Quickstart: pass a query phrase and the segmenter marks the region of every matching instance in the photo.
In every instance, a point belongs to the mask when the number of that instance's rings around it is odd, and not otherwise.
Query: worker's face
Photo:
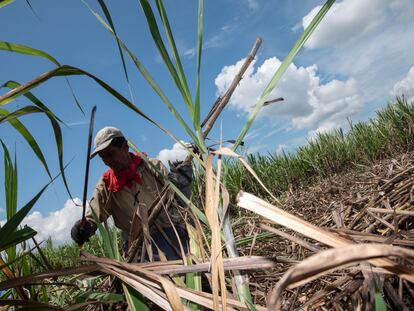
[[[121,148],[116,147],[112,145],[109,146],[103,150],[98,153],[104,163],[116,172],[121,171],[129,167],[130,163],[131,163],[131,159],[127,142],[125,142]]]

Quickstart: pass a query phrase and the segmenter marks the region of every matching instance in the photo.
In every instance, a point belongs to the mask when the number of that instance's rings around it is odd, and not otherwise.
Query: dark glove
[[[170,163],[170,172],[168,175],[169,180],[188,198],[190,198],[192,191],[193,170],[191,162],[187,163],[180,161],[182,162],[178,162]],[[177,199],[180,205],[184,203],[178,196]]]
[[[71,236],[74,241],[80,246],[87,242],[91,236],[95,234],[96,229],[96,225],[92,222],[88,220],[78,220],[74,225],[71,230]]]

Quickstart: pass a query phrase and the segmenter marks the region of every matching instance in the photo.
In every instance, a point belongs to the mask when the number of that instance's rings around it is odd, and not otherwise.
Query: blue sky
[[[336,3],[289,68],[271,97],[284,97],[286,101],[263,109],[246,139],[246,152],[279,152],[283,149],[292,152],[318,132],[348,126],[347,118],[356,121],[369,119],[396,94],[405,94],[409,98],[414,97],[414,61],[411,54],[414,49],[414,2],[410,0],[343,0]],[[288,0],[210,0],[204,2],[204,45],[201,72],[201,112],[204,117],[218,95],[225,91],[258,36],[264,40],[254,63],[248,70],[210,137],[218,140],[221,126],[224,139],[235,139],[246,121],[247,115],[279,65],[314,14],[325,1],[315,0],[292,1]],[[26,45],[46,51],[62,63],[81,68],[97,76],[129,98],[129,93],[116,44],[113,39],[81,1],[31,1],[35,15],[24,0],[17,0],[0,10],[1,40]],[[143,119],[123,106],[90,79],[81,76],[68,78],[76,95],[88,115],[93,104],[98,106],[94,132],[106,125],[118,126],[127,137],[152,157],[169,158],[173,155],[182,153],[173,140]],[[74,197],[82,198],[88,124],[88,119],[78,110],[64,78],[55,78],[33,90],[34,94],[54,111],[67,125],[62,128],[64,136],[64,158],[66,162],[73,159],[67,170],[68,183]],[[180,97],[171,80],[152,41],[138,1],[108,1],[107,3],[119,35],[145,66],[186,120],[189,120]],[[47,191],[34,208],[27,222],[35,228],[43,227],[44,234],[51,234],[59,241],[67,239],[70,226],[81,214],[80,209],[69,202],[61,181],[57,181]],[[197,37],[197,1],[164,1],[191,89],[194,95],[196,65],[195,50]],[[19,175],[19,208],[31,198],[49,181],[40,164],[21,137],[8,124],[1,124],[1,137],[12,152],[17,151]],[[133,96],[137,106],[184,141],[189,141],[188,137],[141,76],[130,60],[127,60]],[[23,83],[55,67],[43,59],[0,51],[0,83],[13,80]],[[58,173],[57,156],[52,130],[44,116],[25,116],[20,120],[31,130],[41,146],[53,172]],[[98,159],[91,162],[89,194],[105,167]],[[6,106],[9,111],[29,103],[22,98]],[[0,219],[4,219],[4,191],[0,190]],[[86,1],[92,8],[101,14],[97,1]],[[3,172],[0,179],[3,185]]]

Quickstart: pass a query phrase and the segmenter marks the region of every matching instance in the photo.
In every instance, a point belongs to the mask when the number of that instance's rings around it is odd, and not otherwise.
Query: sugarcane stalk
[[[245,304],[251,310],[255,310],[249,288],[249,279],[247,275],[242,273],[238,270],[232,270],[234,284],[236,285],[237,291],[237,299]],[[225,241],[226,248],[229,258],[235,258],[240,256],[237,250],[234,236],[230,220],[229,213],[225,213],[223,216],[222,221],[223,234]]]

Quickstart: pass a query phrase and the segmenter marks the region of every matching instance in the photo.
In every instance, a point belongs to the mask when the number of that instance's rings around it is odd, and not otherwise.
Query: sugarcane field
[[[281,310],[285,311],[414,310],[414,63],[411,56],[414,45],[414,2],[410,0],[214,0],[64,1],[0,0],[0,24],[3,30],[0,40],[0,156],[0,310],[144,311],[149,310]]]

